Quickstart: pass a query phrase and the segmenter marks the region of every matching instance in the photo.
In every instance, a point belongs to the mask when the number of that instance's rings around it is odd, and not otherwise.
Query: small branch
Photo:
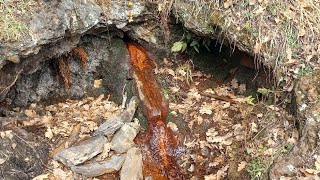
[[[8,86],[3,89],[0,93],[1,96],[5,91],[10,89],[15,83],[19,77],[19,76],[23,70],[22,68],[17,74],[13,82]]]
[[[79,122],[77,125],[73,127],[73,130],[72,130],[70,135],[69,138],[64,141],[56,148],[50,153],[50,157],[54,157],[57,153],[61,151],[62,149],[67,148],[69,147],[77,141],[79,137],[80,129],[81,126]]]
[[[230,98],[225,96],[221,96],[209,93],[204,92],[200,92],[201,95],[212,98],[219,100],[224,101],[231,103],[231,104],[236,103],[233,99]]]

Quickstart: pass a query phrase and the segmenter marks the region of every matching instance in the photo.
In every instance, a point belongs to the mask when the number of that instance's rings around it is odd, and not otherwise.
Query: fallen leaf
[[[267,156],[272,156],[274,153],[274,149],[272,148],[268,148],[270,149],[265,150],[263,154]]]
[[[249,5],[255,5],[256,4],[256,0],[249,0]]]
[[[238,80],[234,78],[231,80],[231,87],[235,89],[239,88],[238,87]]]
[[[6,130],[8,131],[4,131],[5,135],[5,137],[8,137],[6,138],[12,139],[13,137],[12,130]]]
[[[26,109],[24,112],[26,116],[27,115],[29,117],[35,117],[36,116],[36,112],[33,110]]]
[[[5,161],[6,163],[6,159],[4,159],[0,158],[0,165],[4,163]]]
[[[241,171],[246,167],[247,163],[246,161],[241,161],[238,165],[238,167],[237,171],[240,172]]]
[[[53,137],[53,133],[50,127],[48,127],[45,133],[45,137],[49,139],[52,139]]]
[[[316,170],[320,171],[320,160],[316,160],[315,163]]]
[[[40,175],[39,175],[33,178],[32,180],[42,180],[49,179],[49,174],[42,174]]]
[[[253,122],[249,124],[251,124],[251,131],[254,132],[258,132],[257,124]]]
[[[255,12],[254,11],[255,15],[259,15],[263,13],[266,8],[264,7],[259,6],[259,7]]]
[[[170,91],[173,93],[177,93],[180,89],[179,87],[170,87]]]
[[[207,104],[204,102],[205,103],[201,105],[199,112],[202,114],[206,114],[211,115],[212,113],[211,106]]]
[[[178,130],[178,128],[176,124],[172,122],[169,122],[167,125],[167,127],[171,129],[173,132],[177,132]]]
[[[94,80],[94,88],[100,88],[102,84],[103,79],[97,79],[99,80]]]

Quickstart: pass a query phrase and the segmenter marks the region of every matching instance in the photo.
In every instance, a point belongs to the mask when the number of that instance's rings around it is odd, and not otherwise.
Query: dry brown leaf
[[[201,106],[199,111],[201,115],[202,114],[206,114],[211,115],[212,113],[211,106],[206,103],[205,101]]]
[[[180,89],[180,87],[170,87],[170,91],[173,93],[177,93]]]
[[[228,9],[232,4],[232,0],[226,0],[224,3],[224,8]]]
[[[266,8],[266,7],[259,6],[259,7],[254,13],[255,15],[259,15],[263,13]]]
[[[246,161],[241,161],[238,165],[237,171],[240,172],[241,171],[246,167],[247,163]]]
[[[29,117],[36,117],[36,112],[33,110],[26,109],[24,112],[26,116],[27,115]]]
[[[239,88],[238,87],[238,80],[234,78],[231,80],[231,87],[235,89]]]
[[[32,180],[42,180],[49,179],[49,174],[42,174],[40,175],[39,175],[33,178]]]
[[[49,139],[52,139],[53,137],[53,133],[50,127],[48,127],[45,133],[45,137]]]
[[[316,170],[320,171],[320,159],[319,159],[315,161],[315,164]]]
[[[5,135],[5,137],[8,137],[6,138],[12,139],[13,137],[13,135],[12,130],[6,130],[8,131],[4,131]]]
[[[249,5],[255,5],[256,4],[256,0],[249,0]]]
[[[178,128],[176,124],[172,122],[168,122],[167,127],[171,129],[173,132],[177,132],[178,130]]]
[[[103,79],[97,79],[99,80],[94,80],[94,88],[100,88],[102,84]]]
[[[254,132],[258,132],[258,127],[256,123],[252,122],[251,124],[250,122],[251,127],[251,131]]]
[[[0,158],[0,165],[6,162],[6,159]]]

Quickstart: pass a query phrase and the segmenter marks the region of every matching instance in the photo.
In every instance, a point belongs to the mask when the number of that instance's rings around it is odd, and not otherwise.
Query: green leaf
[[[204,44],[205,48],[210,52],[210,49],[208,45],[206,44]]]
[[[194,50],[199,53],[199,50],[197,46],[193,46]]]
[[[184,42],[182,45],[181,53],[182,52],[184,52],[185,51],[187,47],[187,43]]]
[[[181,51],[183,46],[183,42],[179,41],[177,42],[175,42],[172,47],[171,50],[173,52],[177,52]]]
[[[258,88],[257,92],[263,94],[261,95],[265,95],[265,96],[271,93],[273,93],[275,92],[269,89],[263,88]]]
[[[198,41],[194,40],[193,40],[190,45],[192,47],[198,44]]]
[[[250,105],[254,105],[254,102],[252,102],[256,99],[254,98],[250,95],[251,96],[249,96],[245,98],[245,102]]]
[[[189,40],[191,39],[191,34],[189,33],[187,33],[187,38],[186,36],[187,40]]]

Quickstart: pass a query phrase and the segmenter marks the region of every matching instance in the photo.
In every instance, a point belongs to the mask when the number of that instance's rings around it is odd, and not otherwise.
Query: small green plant
[[[274,93],[274,91],[269,89],[263,88],[258,88],[257,92],[260,93],[265,96],[269,95],[270,93]]]
[[[283,23],[282,21],[282,26],[284,31],[286,34],[286,39],[287,43],[292,50],[300,48],[301,45],[299,44],[297,39],[298,37],[297,33],[293,29],[292,25],[288,21],[284,21]]]
[[[198,54],[199,52],[199,47],[201,46],[205,47],[209,52],[210,50],[210,48],[209,47],[211,43],[211,39],[202,39],[198,37],[194,37],[189,33],[188,32],[186,36],[183,36],[181,40],[174,43],[171,49],[172,52],[184,52],[189,50],[190,51],[196,51]]]
[[[251,96],[249,96],[245,98],[245,102],[250,105],[254,105],[254,102],[255,98],[250,95]]]
[[[267,174],[269,167],[268,163],[262,159],[258,157],[252,159],[247,166],[246,170],[250,175],[252,180],[261,180],[267,178]]]

